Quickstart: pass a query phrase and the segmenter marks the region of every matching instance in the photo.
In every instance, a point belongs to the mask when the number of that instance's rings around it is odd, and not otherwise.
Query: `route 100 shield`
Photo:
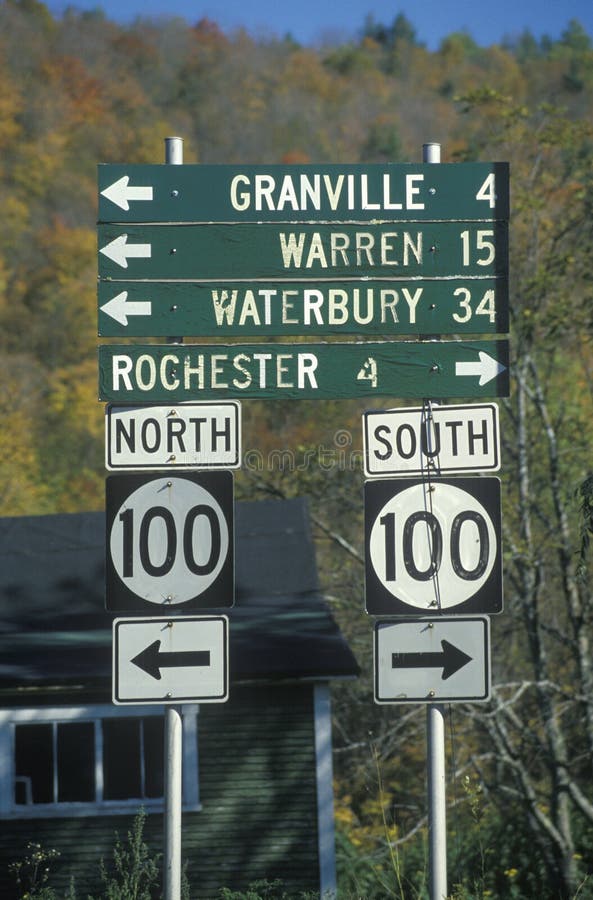
[[[146,614],[162,615],[167,612],[226,607],[232,606],[234,601],[233,494],[233,478],[230,470],[186,473],[159,472],[108,476],[106,483],[106,609],[121,611],[140,611]]]
[[[365,485],[365,592],[366,610],[369,614],[388,616],[433,615],[439,612],[450,614],[497,614],[503,609],[500,480],[494,477],[421,480],[401,478],[368,481]]]

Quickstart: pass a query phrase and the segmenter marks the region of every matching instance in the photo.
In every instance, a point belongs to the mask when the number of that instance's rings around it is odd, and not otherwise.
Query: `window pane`
[[[115,800],[135,798],[142,798],[141,786],[140,747],[140,719],[103,719],[103,755],[104,777],[104,800]]]
[[[145,778],[145,797],[150,798],[158,798],[164,796],[164,718],[151,717],[143,720],[144,732]]]
[[[23,804],[30,800],[34,803],[48,803],[53,801],[53,765],[52,724],[41,724],[37,725],[19,725],[15,727],[15,773],[18,779],[15,785],[15,804]]]
[[[95,757],[94,734],[94,724],[89,722],[57,724],[58,791],[58,802],[91,802],[95,800],[95,780],[94,763]]]

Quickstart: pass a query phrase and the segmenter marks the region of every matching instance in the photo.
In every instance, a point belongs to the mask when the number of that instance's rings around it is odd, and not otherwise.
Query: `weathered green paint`
[[[176,282],[100,281],[98,288],[98,334],[105,337],[220,336],[355,334],[384,335],[437,334],[502,334],[508,332],[508,279],[501,278],[381,281],[356,280],[303,282],[294,281],[202,282]]]
[[[386,395],[403,398],[490,397],[509,396],[508,341],[407,342],[221,344],[203,345],[106,345],[99,347],[99,399],[108,401],[165,402],[201,399],[246,398],[275,399],[339,399]],[[479,384],[480,374],[474,371],[480,362],[493,359],[499,363],[503,370],[483,384]]]
[[[404,164],[267,166],[201,165],[98,165],[99,222],[222,222],[371,221],[486,220],[509,219],[509,168],[507,163],[480,162],[455,164]],[[119,202],[109,199],[109,188],[127,178],[121,186]]]
[[[375,278],[412,277],[432,278],[503,275],[508,270],[508,223],[429,222],[402,226],[395,224],[297,224],[103,225],[99,226],[99,276],[103,278],[158,279],[236,279],[267,278],[307,279],[359,277]]]

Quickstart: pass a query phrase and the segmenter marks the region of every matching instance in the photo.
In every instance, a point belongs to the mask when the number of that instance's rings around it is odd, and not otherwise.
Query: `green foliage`
[[[26,849],[28,854],[21,860],[9,864],[9,872],[14,876],[18,890],[21,894],[21,900],[57,900],[57,895],[48,884],[50,873],[50,864],[61,855],[56,849],[45,850],[38,842],[28,842]]]
[[[143,835],[146,816],[145,810],[141,809],[134,820],[132,828],[128,833],[126,843],[122,843],[118,835],[116,836],[112,864],[109,871],[102,859],[100,865],[100,877],[103,885],[102,900],[153,900],[160,895],[158,861],[160,854],[155,855],[145,842]]]
[[[300,892],[297,894],[287,892],[284,887],[283,883],[279,878],[272,881],[264,879],[251,882],[245,891],[237,891],[226,888],[220,889],[218,896],[221,900],[319,900],[319,893],[305,892]]]
[[[593,533],[593,474],[588,474],[584,480],[578,487],[575,492],[575,496],[579,502],[580,524],[580,544],[578,574],[580,578],[586,578],[587,566],[591,537]]]
[[[160,854],[154,854],[144,842],[143,836],[146,814],[141,809],[134,820],[132,828],[128,833],[126,843],[122,843],[117,835],[113,851],[113,863],[109,873],[102,859],[99,866],[99,873],[103,888],[96,900],[154,900],[163,896],[159,883],[159,864]],[[15,880],[22,900],[77,900],[77,893],[73,881],[64,895],[60,895],[49,885],[51,864],[60,857],[60,852],[54,849],[46,850],[38,843],[28,842],[26,857],[9,865],[9,869]],[[288,891],[281,880],[258,879],[249,884],[245,891],[221,888],[217,896],[222,900],[323,900],[317,892],[300,891],[296,893]],[[190,900],[190,887],[184,870],[182,874],[181,900]],[[88,894],[85,900],[94,900]]]

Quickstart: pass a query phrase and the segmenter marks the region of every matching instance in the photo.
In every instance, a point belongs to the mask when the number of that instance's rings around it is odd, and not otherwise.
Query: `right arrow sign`
[[[472,657],[443,638],[441,644],[441,651],[411,652],[393,652],[392,657],[392,669],[431,668],[442,669],[442,681],[446,680],[468,663],[472,661]]]
[[[506,366],[485,352],[479,351],[477,360],[471,361],[457,361],[455,364],[455,376],[462,376],[477,377],[479,385],[481,386],[491,381],[501,373],[505,371]]]
[[[394,622],[378,622],[375,627],[374,666],[375,702],[382,703],[487,701],[490,692],[489,621],[488,617],[472,618],[435,617],[430,619],[410,620]]]

